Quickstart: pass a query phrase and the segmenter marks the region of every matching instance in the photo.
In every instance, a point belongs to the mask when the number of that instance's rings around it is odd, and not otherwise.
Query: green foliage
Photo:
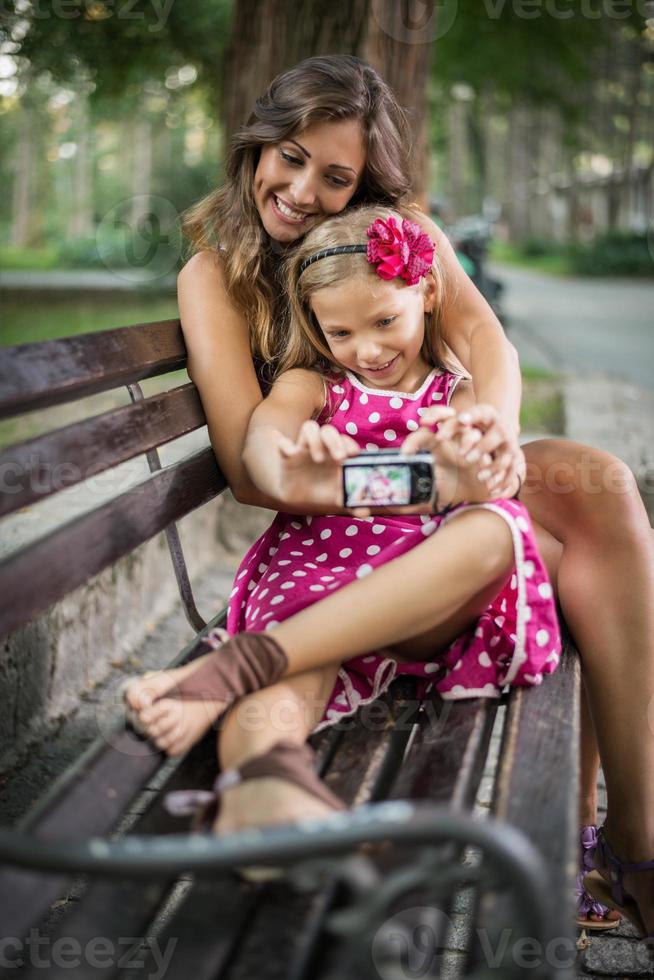
[[[490,256],[492,260],[530,269],[552,275],[565,275],[570,273],[568,253],[565,246],[555,242],[549,242],[540,246],[540,254],[527,254],[524,247],[496,239],[491,242],[490,251]]]
[[[605,15],[589,17],[577,0],[568,0],[565,16],[553,15],[545,2],[540,4],[515,0],[480,0],[473,4],[459,4],[453,25],[435,45],[433,67],[434,78],[448,91],[454,83],[465,81],[478,93],[490,89],[507,99],[519,98],[532,105],[556,105],[569,117],[580,118],[585,107],[584,92],[595,76],[594,66],[613,34],[630,30],[637,40],[645,27],[644,14],[632,8],[627,19],[618,19]],[[589,6],[601,11],[601,2]],[[556,9],[566,7],[566,3],[558,3]]]
[[[0,26],[0,41],[10,43],[15,53],[28,66],[31,77],[47,71],[59,84],[70,84],[84,78],[95,102],[101,103],[129,95],[138,99],[141,87],[149,79],[161,80],[174,69],[188,63],[194,64],[199,72],[198,81],[204,81],[218,99],[221,87],[221,68],[223,53],[228,39],[233,0],[157,0],[117,1],[55,0],[49,4],[26,4],[17,0],[7,0],[3,5],[4,22]]]
[[[646,234],[635,234],[615,231],[607,234],[586,245],[579,244],[571,245],[569,251],[570,268],[575,274],[593,276],[604,276],[617,275],[654,277],[654,242],[649,242]]]
[[[144,293],[135,290],[124,293],[104,293],[100,302],[97,297],[73,299],[66,297],[58,298],[56,294],[49,293],[45,299],[37,294],[21,294],[20,299],[2,298],[3,315],[0,330],[0,346],[10,346],[120,327],[178,317],[177,303],[174,294]]]
[[[533,269],[544,273],[589,276],[654,276],[654,243],[644,234],[613,231],[599,237],[590,243],[563,244],[546,239],[529,239],[520,246],[500,241],[493,241],[491,248],[491,259]]]
[[[522,246],[522,251],[525,256],[530,257],[539,257],[557,255],[561,253],[561,247],[558,243],[551,240],[535,237],[526,240]]]

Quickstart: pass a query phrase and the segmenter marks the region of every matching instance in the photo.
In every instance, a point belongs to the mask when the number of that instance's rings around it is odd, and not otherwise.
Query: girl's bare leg
[[[476,618],[501,587],[513,564],[512,538],[507,523],[495,513],[479,509],[459,513],[450,523],[403,555],[275,626],[271,633],[278,639],[288,658],[287,676],[305,672],[434,631],[429,641],[429,654],[446,647]],[[198,661],[183,668],[163,672],[137,682],[127,694],[154,743],[172,755],[178,754],[199,738],[225,707],[216,702],[185,702],[163,697],[186,672],[197,669]],[[139,693],[150,691],[160,700],[138,708]]]
[[[370,576],[341,590],[337,594],[317,603],[275,628],[274,633],[289,657],[292,645],[296,662],[302,656],[312,656],[317,636],[325,636],[327,657],[342,642],[340,633],[334,637],[332,617],[345,617],[344,636],[353,628],[360,637],[353,648],[358,654],[382,645],[399,659],[425,659],[444,649],[481,614],[505,582],[512,568],[513,554],[509,532],[501,518],[496,518],[487,545],[492,548],[492,537],[499,552],[481,575],[483,582],[471,598],[469,581],[462,601],[457,600],[453,610],[441,623],[419,635],[412,635],[390,648],[381,642],[389,636],[382,631],[371,639],[370,620],[376,618],[375,605],[366,601],[365,593],[369,592]],[[303,742],[321,719],[335,681],[339,663],[286,677],[282,682],[242,699],[229,714],[219,740],[219,751],[223,768],[238,765],[248,758],[263,753],[282,737]],[[219,834],[247,827],[291,822],[302,817],[326,813],[328,808],[309,794],[285,781],[271,778],[248,781],[225,792],[220,814],[214,828]],[[421,547],[376,571],[374,595],[382,608],[390,602],[383,585],[380,590],[379,574],[420,550],[428,550]],[[350,597],[337,613],[333,600],[356,587],[360,595]],[[360,629],[352,611],[362,609]],[[444,555],[442,536],[448,528],[441,530],[439,557]],[[478,536],[471,555],[485,543]],[[388,576],[397,603],[394,576]],[[459,578],[466,580],[466,572],[461,570]],[[414,564],[411,574],[420,574]],[[434,566],[431,554],[427,561]]]
[[[268,688],[245,697],[234,706],[223,722],[218,742],[218,751],[222,770],[239,766],[250,758],[263,754],[281,739],[303,744],[321,719],[335,683],[339,664],[331,665],[291,676]],[[213,829],[218,833],[228,833],[239,829],[292,822],[303,816],[321,815],[330,811],[326,805],[294,784],[276,778],[260,778],[237,785],[222,794],[220,812]]]
[[[626,464],[611,455],[565,440],[543,440],[523,446],[528,464],[527,479],[521,498],[534,518],[564,545],[558,571],[558,592],[562,609],[582,657],[585,683],[606,779],[608,802],[607,831],[614,850],[623,861],[641,861],[654,858],[654,552],[651,529],[633,477]],[[625,885],[639,904],[649,931],[654,930],[654,873],[627,876]]]
[[[447,648],[470,623],[475,621],[504,584],[513,567],[513,547],[509,527],[501,517],[489,511],[469,510],[459,514],[435,534],[404,554],[277,625],[270,631],[286,652],[290,673],[315,665],[345,660],[371,650],[393,647],[401,657],[410,649],[413,659],[431,656]]]

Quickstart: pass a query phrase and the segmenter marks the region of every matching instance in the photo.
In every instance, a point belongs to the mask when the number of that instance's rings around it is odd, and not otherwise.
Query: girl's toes
[[[171,700],[163,700],[157,702],[150,708],[139,713],[139,719],[151,736],[158,736],[168,731],[180,728],[182,721],[179,704]]]
[[[128,705],[137,711],[141,711],[154,703],[170,689],[173,683],[169,671],[159,671],[146,674],[140,679],[129,684],[124,691],[124,697]]]

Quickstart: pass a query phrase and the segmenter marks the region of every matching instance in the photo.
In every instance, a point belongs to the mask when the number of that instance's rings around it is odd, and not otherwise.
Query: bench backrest
[[[187,354],[179,320],[169,320],[0,349],[0,420],[127,386],[133,404],[114,409],[0,450],[0,519],[142,454],[147,454],[151,477],[7,556],[0,564],[0,635],[10,633],[165,528],[177,579],[191,625],[198,631],[206,625],[195,607],[174,522],[216,496],[226,485],[210,446],[162,469],[156,448],[207,424],[195,384],[188,383],[145,398],[138,381],[186,367]]]

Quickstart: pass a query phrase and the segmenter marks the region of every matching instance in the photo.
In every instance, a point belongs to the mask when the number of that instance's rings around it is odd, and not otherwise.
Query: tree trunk
[[[34,206],[34,161],[35,157],[33,143],[34,130],[33,110],[26,104],[21,108],[14,159],[14,175],[12,201],[11,244],[21,249],[33,244],[32,226]]]
[[[74,164],[74,180],[72,206],[68,226],[68,233],[71,238],[91,237],[93,233],[93,177],[91,153],[91,127],[89,114],[88,99],[85,93],[80,93],[76,114],[75,137],[77,148]]]
[[[152,130],[151,123],[145,112],[133,123],[133,160],[132,183],[132,201],[130,219],[130,226],[133,230],[139,227],[139,223],[150,211],[150,205],[149,198],[151,193],[152,171]]]
[[[406,109],[411,127],[412,143],[413,195],[424,210],[428,210],[427,125],[427,101],[430,59],[432,47],[428,39],[430,34],[422,30],[436,15],[436,0],[375,0],[368,21],[368,38],[363,55],[380,73],[395,92],[401,105]]]
[[[361,57],[373,64],[395,91],[400,102],[408,111],[413,137],[414,195],[426,204],[427,166],[426,116],[431,34],[421,31],[421,25],[434,17],[437,0],[350,0],[346,3],[327,4],[322,0],[236,0],[232,37],[227,56],[222,114],[227,138],[246,121],[256,98],[265,90],[274,76],[307,57],[337,52]]]
[[[276,75],[307,57],[335,52],[359,55],[365,35],[370,0],[351,0],[346,4],[327,4],[322,0],[236,0],[231,40],[225,61],[223,118],[227,138],[247,120],[255,101],[265,90]]]

